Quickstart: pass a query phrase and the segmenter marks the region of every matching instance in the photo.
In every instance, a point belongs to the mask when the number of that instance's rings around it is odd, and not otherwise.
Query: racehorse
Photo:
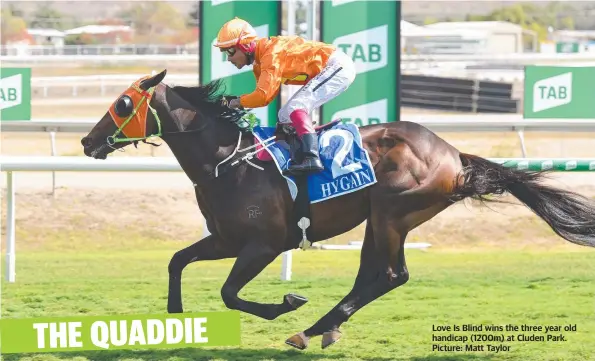
[[[181,273],[188,264],[198,261],[237,258],[220,291],[225,306],[269,320],[297,309],[307,302],[306,297],[287,293],[280,304],[264,304],[239,298],[238,292],[283,252],[297,248],[303,235],[295,231],[294,206],[287,183],[273,162],[259,161],[243,162],[219,175],[217,166],[234,154],[230,161],[241,156],[233,152],[240,146],[246,148],[255,144],[254,135],[240,130],[235,121],[247,113],[243,110],[232,110],[225,106],[225,96],[221,94],[222,84],[219,80],[197,87],[169,86],[162,82],[167,70],[137,80],[117,98],[103,117],[81,141],[86,156],[104,160],[114,150],[157,136],[168,145],[185,173],[193,183],[197,201],[211,235],[175,253],[168,266],[169,286],[167,310],[170,314],[183,312],[181,292]],[[584,246],[595,247],[595,204],[584,196],[546,185],[543,181],[547,173],[509,168],[474,155],[462,153],[428,129],[413,122],[400,121],[359,127],[363,146],[368,153],[377,179],[376,183],[364,189],[311,205],[311,242],[317,242],[344,233],[367,221],[358,272],[352,290],[332,309],[309,328],[288,338],[285,343],[304,350],[312,337],[322,335],[322,349],[341,338],[340,326],[365,305],[407,282],[409,277],[404,254],[404,244],[408,233],[455,203],[469,197],[487,201],[495,200],[491,195],[510,193],[540,217],[563,239]]]

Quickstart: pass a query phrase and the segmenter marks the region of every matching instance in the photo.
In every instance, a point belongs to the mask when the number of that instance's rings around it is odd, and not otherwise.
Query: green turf
[[[357,268],[359,252],[350,251],[320,251],[294,252],[292,282],[280,282],[280,258],[239,294],[246,299],[263,302],[280,302],[283,294],[293,292],[309,297],[310,302],[296,312],[284,315],[273,321],[267,321],[242,313],[242,346],[238,348],[221,348],[144,351],[81,352],[37,355],[5,355],[4,360],[143,360],[409,360],[413,361],[478,360],[595,360],[595,283],[595,252],[577,247],[577,251],[451,252],[432,250],[425,252],[414,250],[406,251],[411,278],[409,283],[376,301],[357,313],[342,328],[344,338],[327,350],[320,350],[320,338],[312,339],[308,351],[296,351],[283,344],[286,338],[310,326],[340,300],[350,290]],[[175,248],[161,247],[159,251],[134,251],[116,247],[116,249],[83,253],[31,250],[18,254],[17,284],[2,283],[2,318],[17,317],[91,315],[165,312],[167,292],[167,263]],[[432,326],[454,324],[577,325],[577,332],[564,332],[567,342],[503,342],[511,349],[507,352],[432,352]],[[193,263],[183,273],[183,300],[186,312],[226,310],[220,298],[220,288],[234,260]],[[506,335],[515,335],[520,332],[497,332]],[[460,344],[455,342],[441,342],[447,345]]]

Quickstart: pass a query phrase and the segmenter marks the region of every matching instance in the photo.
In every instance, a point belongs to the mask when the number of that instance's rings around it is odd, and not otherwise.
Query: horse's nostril
[[[82,137],[81,144],[84,146],[82,147],[87,147],[91,146],[92,142],[91,138],[89,137],[84,137],[83,139]]]

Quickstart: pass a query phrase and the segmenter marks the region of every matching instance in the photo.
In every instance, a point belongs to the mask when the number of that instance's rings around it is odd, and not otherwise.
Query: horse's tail
[[[460,158],[463,164],[463,168],[454,187],[454,200],[469,197],[478,198],[485,201],[491,201],[483,196],[491,194],[502,194],[506,192],[510,193],[524,204],[540,217],[560,236],[568,241],[581,245],[595,247],[595,203],[591,200],[576,193],[548,186],[540,183],[545,177],[545,172],[524,171],[506,167],[477,156],[461,153]]]

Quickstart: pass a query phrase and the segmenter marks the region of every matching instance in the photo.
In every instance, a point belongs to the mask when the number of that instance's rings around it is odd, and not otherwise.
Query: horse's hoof
[[[325,332],[323,333],[322,342],[322,349],[324,349],[328,347],[336,342],[340,339],[342,335],[340,331],[338,329],[333,331]]]
[[[301,332],[289,338],[285,341],[285,343],[296,348],[300,350],[304,350],[308,347],[309,339],[303,332]]]
[[[308,302],[308,299],[302,296],[301,296],[294,294],[288,294],[284,296],[284,301],[289,304],[292,308],[294,310],[298,309],[306,303]]]

